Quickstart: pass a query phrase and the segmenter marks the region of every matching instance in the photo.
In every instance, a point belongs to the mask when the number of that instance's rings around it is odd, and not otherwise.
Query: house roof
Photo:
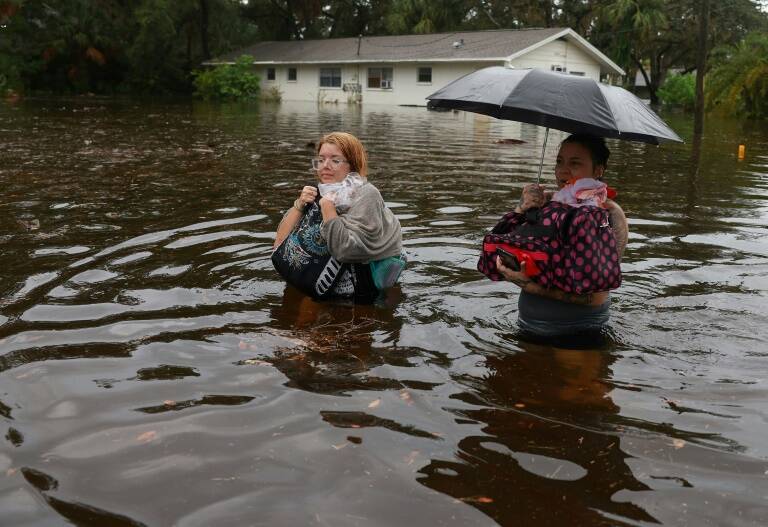
[[[547,28],[539,29],[470,31],[417,35],[377,36],[289,41],[264,41],[203,63],[209,65],[233,62],[242,55],[254,56],[254,64],[329,64],[385,62],[480,62],[484,61],[493,62],[512,60],[559,38],[565,38],[595,58],[601,66],[601,72],[623,75],[624,71],[585,39],[569,28]]]

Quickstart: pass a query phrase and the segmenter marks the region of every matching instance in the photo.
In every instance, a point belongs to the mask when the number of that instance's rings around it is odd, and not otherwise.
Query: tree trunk
[[[211,58],[209,47],[208,27],[209,23],[209,0],[200,0],[200,26],[201,46],[203,59],[207,60]]]
[[[648,87],[650,93],[650,88],[651,82],[647,72],[646,71],[642,63],[637,57],[633,56],[632,58],[642,75],[646,85],[646,87]]]
[[[648,85],[650,102],[653,105],[657,105],[659,102],[657,91],[661,84],[661,58],[653,54],[650,60],[651,77]]]
[[[702,135],[704,126],[704,77],[706,72],[707,52],[707,41],[709,10],[709,0],[701,0],[699,17],[699,26],[697,58],[696,93],[695,106],[694,135]]]

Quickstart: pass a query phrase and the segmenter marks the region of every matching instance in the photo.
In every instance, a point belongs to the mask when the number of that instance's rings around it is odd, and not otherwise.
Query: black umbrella
[[[679,136],[664,123],[649,107],[633,94],[622,88],[600,83],[591,78],[533,69],[517,69],[495,66],[476,71],[454,81],[427,97],[430,108],[455,109],[479,113],[502,119],[518,121],[547,127],[543,149],[547,140],[549,127],[571,133],[586,133],[598,136],[657,144],[664,142],[682,142]]]

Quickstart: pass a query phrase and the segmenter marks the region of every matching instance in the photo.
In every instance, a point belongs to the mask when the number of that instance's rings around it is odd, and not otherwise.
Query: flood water
[[[523,185],[535,180],[543,129],[466,114],[430,112],[423,108],[318,106],[292,103],[273,106],[119,101],[87,98],[34,100],[0,106],[0,525],[217,526],[270,525],[360,526],[507,525],[707,525],[760,526],[768,524],[768,126],[710,119],[697,162],[688,116],[664,115],[689,144],[657,146],[612,141],[608,178],[631,222],[623,286],[613,293],[611,335],[602,346],[579,350],[527,342],[516,332],[517,288],[488,280],[475,270],[481,236],[514,204]],[[271,266],[270,250],[278,220],[311,177],[311,142],[332,129],[355,132],[370,150],[371,178],[402,223],[409,264],[400,286],[374,307],[314,302],[284,285]],[[551,133],[543,177],[551,182],[559,132]],[[739,142],[746,144],[746,159],[735,157]],[[497,143],[503,139],[523,139],[523,144]]]

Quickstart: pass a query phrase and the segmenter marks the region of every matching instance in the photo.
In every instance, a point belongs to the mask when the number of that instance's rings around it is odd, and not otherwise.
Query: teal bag
[[[383,290],[393,286],[397,281],[402,271],[406,265],[405,255],[401,255],[394,257],[390,257],[380,260],[370,262],[369,264],[374,284],[378,290]]]

